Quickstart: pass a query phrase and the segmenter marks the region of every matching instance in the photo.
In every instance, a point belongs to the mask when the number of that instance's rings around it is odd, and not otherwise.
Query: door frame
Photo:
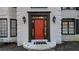
[[[48,42],[50,42],[50,11],[46,11],[48,12],[28,12],[28,30],[29,34],[28,32],[29,38],[29,40],[27,41],[31,42],[32,38],[32,30],[31,32],[32,26],[30,22],[32,21],[32,16],[47,16],[47,22],[48,20],[47,24],[48,23],[47,27],[48,25],[48,34],[47,32],[48,36]]]

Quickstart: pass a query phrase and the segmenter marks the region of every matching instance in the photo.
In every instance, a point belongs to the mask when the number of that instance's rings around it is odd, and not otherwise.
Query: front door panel
[[[47,22],[46,18],[42,17],[38,16],[40,17],[36,17],[36,15],[33,20],[32,18],[32,39],[38,40],[42,40],[47,39]]]
[[[44,39],[44,24],[43,20],[39,19],[36,19],[35,22],[35,27],[34,25],[35,29],[35,39]]]

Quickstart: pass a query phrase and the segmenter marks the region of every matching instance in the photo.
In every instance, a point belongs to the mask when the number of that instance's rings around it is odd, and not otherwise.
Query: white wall
[[[17,37],[10,37],[10,19],[12,18],[13,19],[17,19],[17,17],[16,12],[17,14],[16,10],[17,12],[16,8],[9,7],[8,10],[8,20],[9,18],[8,23],[9,27],[8,28],[8,32],[9,30],[8,34],[9,40],[7,41],[12,42],[17,42]]]
[[[75,10],[64,10],[60,13],[62,14],[62,18],[72,18],[79,19],[79,11]],[[62,41],[79,41],[79,34],[74,34],[76,35],[62,35]]]
[[[50,38],[51,42],[61,43],[61,25],[60,27],[61,23],[61,9],[57,7],[53,7],[51,8],[52,7],[48,8],[35,9],[37,8],[33,9],[35,8],[23,7],[18,7],[17,10],[17,26],[18,24],[17,28],[18,32],[17,33],[17,40],[18,46],[22,45],[24,41],[25,42],[28,43],[28,39],[29,41],[28,36],[29,38],[28,33],[29,35],[28,28],[28,15],[27,11],[51,11],[50,16]],[[52,17],[55,16],[56,16],[56,22],[54,23],[53,24]],[[25,16],[26,18],[26,22],[24,25],[22,17]]]
[[[12,18],[16,19],[17,17],[16,12],[17,14],[16,10],[17,12],[17,8],[8,7],[10,8],[8,8],[9,12],[9,17]]]
[[[3,16],[7,16],[8,12],[8,8],[6,7],[0,7],[0,17]]]

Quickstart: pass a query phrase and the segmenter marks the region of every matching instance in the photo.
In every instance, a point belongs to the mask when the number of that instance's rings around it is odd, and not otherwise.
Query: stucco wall
[[[64,10],[60,13],[62,14],[62,18],[72,18],[79,19],[79,11],[75,10]],[[74,34],[76,35],[62,35],[62,41],[79,41],[79,34]]]
[[[9,18],[8,23],[9,27],[10,25],[10,19],[12,18],[13,19],[17,19],[17,15],[15,14],[17,14],[16,10],[17,12],[16,8],[9,7],[8,10],[8,20]],[[9,42],[17,42],[17,37],[10,37],[10,26],[8,29],[9,33],[8,34],[9,40]]]
[[[8,7],[0,7],[0,18],[8,18]]]
[[[16,12],[17,14],[16,10],[17,12],[17,8],[10,8],[12,7],[8,8],[9,10],[9,17],[11,18],[15,18],[16,20],[17,17]]]
[[[27,11],[51,11],[50,16],[50,36],[51,42],[61,43],[61,25],[60,27],[61,23],[61,9],[56,7],[50,8],[52,7],[48,8],[42,8],[38,9],[34,8],[31,8],[27,7],[29,8],[25,7],[18,7],[17,10],[17,26],[18,24],[17,28],[18,32],[17,33],[17,40],[18,46],[22,45],[24,41],[25,42],[28,43],[29,38],[28,40],[29,31],[28,33],[29,28],[28,30],[28,23],[29,25],[28,20],[28,15]],[[55,16],[56,16],[56,22],[54,23],[53,24],[52,17]],[[24,25],[22,17],[25,16],[26,18],[26,22]]]
[[[8,8],[6,7],[0,7],[0,16],[6,16],[8,13]]]

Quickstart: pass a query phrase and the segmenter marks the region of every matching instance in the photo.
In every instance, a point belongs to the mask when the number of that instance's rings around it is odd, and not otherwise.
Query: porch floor
[[[73,42],[75,41],[71,42],[64,42],[61,44],[56,45],[55,50],[56,51],[79,51],[79,41]]]
[[[16,43],[3,43],[5,44],[1,43],[0,44],[0,51],[27,51],[27,49],[25,49],[21,46],[18,47]]]
[[[58,45],[54,48],[53,49],[44,50],[44,51],[79,51],[79,42],[64,42],[64,43]],[[18,47],[16,43],[5,43],[5,44],[2,44],[0,43],[0,51],[34,51],[34,50],[28,50],[23,48],[22,46]],[[36,50],[35,51],[36,51]]]

